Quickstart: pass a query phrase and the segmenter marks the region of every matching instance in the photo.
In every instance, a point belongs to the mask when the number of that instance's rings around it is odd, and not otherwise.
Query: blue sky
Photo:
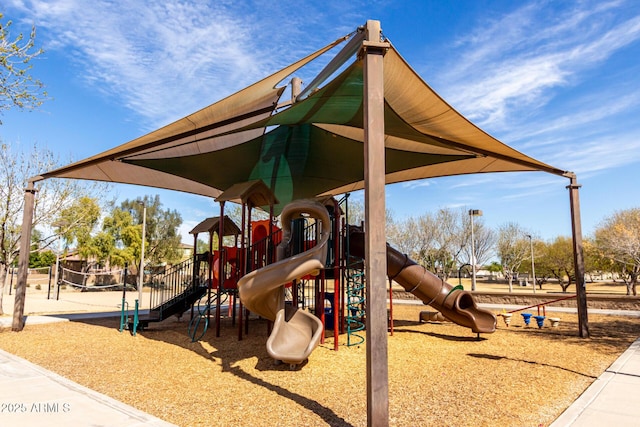
[[[55,151],[65,161],[80,160],[126,142],[221,99],[346,34],[373,18],[381,22],[383,33],[426,82],[462,114],[498,139],[530,156],[578,175],[584,235],[589,235],[603,219],[618,210],[640,206],[640,52],[640,2],[635,0],[605,1],[358,1],[255,1],[175,2],[79,0],[38,1],[4,0],[1,12],[14,22],[12,35],[37,27],[37,44],[47,52],[34,63],[33,74],[46,84],[51,99],[35,112],[4,112],[0,133],[2,142],[27,150],[35,143]],[[571,234],[567,179],[541,173],[512,173],[449,177],[387,186],[387,206],[397,219],[424,214],[442,207],[482,209],[484,222],[494,228],[512,220],[542,239]],[[177,209],[184,219],[183,234],[207,216],[217,215],[218,209],[211,199],[148,188],[119,185],[114,191],[120,199],[159,194],[165,208]]]

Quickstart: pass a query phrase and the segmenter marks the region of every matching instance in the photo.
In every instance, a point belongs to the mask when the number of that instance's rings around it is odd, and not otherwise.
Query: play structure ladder
[[[352,346],[361,344],[365,341],[365,337],[362,332],[365,330],[365,278],[363,264],[363,259],[351,255],[347,255],[346,283],[347,309],[346,321],[347,331],[347,346]]]

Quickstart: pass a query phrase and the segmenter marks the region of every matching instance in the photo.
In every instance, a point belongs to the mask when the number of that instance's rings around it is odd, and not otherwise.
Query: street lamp
[[[146,225],[146,204],[142,201],[138,203],[140,203],[143,208],[143,215],[142,232],[141,239],[142,237],[141,248],[141,256],[139,272],[139,283],[138,290],[139,296],[138,298],[140,306],[142,305],[143,290],[144,268],[145,245]]]
[[[533,292],[535,295],[536,291],[536,282],[535,273],[534,252],[532,239],[532,235],[528,234],[527,237],[528,237],[530,241],[531,261],[532,278],[533,282]]]
[[[476,290],[476,268],[475,249],[474,226],[473,216],[482,216],[482,211],[475,209],[470,209],[469,214],[471,222],[471,261],[470,263],[472,267],[472,282],[471,290],[474,291]]]

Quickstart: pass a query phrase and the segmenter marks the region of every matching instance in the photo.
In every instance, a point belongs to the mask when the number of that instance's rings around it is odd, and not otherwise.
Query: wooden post
[[[12,330],[18,332],[23,330],[24,326],[24,309],[26,294],[26,286],[28,271],[31,235],[36,191],[33,181],[29,181],[26,190],[25,188],[22,226],[21,230],[19,260],[18,265],[18,274],[15,298],[12,326]]]
[[[364,60],[363,69],[364,91],[363,95],[364,119],[364,170],[365,192],[365,222],[366,226],[365,249],[366,300],[367,413],[368,426],[389,426],[388,370],[386,286],[385,193],[384,100],[384,89],[383,56],[390,45],[381,42],[380,22],[371,20],[366,22],[365,39],[360,54]]]
[[[585,275],[585,271],[581,224],[579,194],[578,190],[582,186],[577,183],[576,175],[572,173],[567,175],[570,179],[570,185],[568,186],[570,197],[573,246],[574,264],[576,284],[577,303],[579,334],[580,338],[589,338],[590,334],[589,332]]]

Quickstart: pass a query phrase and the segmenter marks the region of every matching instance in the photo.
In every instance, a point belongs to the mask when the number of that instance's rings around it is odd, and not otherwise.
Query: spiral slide
[[[267,352],[274,359],[293,365],[302,364],[319,344],[323,330],[323,326],[321,320],[307,311],[286,305],[284,299],[284,286],[292,281],[310,274],[317,275],[324,266],[327,254],[327,244],[330,233],[330,221],[327,209],[319,202],[312,200],[298,200],[287,205],[282,211],[281,218],[283,229],[283,239],[277,249],[277,262],[254,271],[241,278],[238,283],[239,296],[243,304],[251,311],[274,322],[273,329],[267,341]],[[321,222],[320,241],[311,249],[290,257],[284,257],[291,238],[291,220],[305,216],[305,214]]]
[[[474,333],[493,333],[496,328],[497,318],[492,312],[479,308],[470,293],[447,283],[412,260],[387,244],[387,273],[389,277],[402,286],[408,291],[423,301],[425,305],[430,305],[437,310],[446,318],[457,324],[470,328]],[[349,237],[350,249],[351,253],[362,258],[364,257],[364,232],[356,228],[352,228]]]

